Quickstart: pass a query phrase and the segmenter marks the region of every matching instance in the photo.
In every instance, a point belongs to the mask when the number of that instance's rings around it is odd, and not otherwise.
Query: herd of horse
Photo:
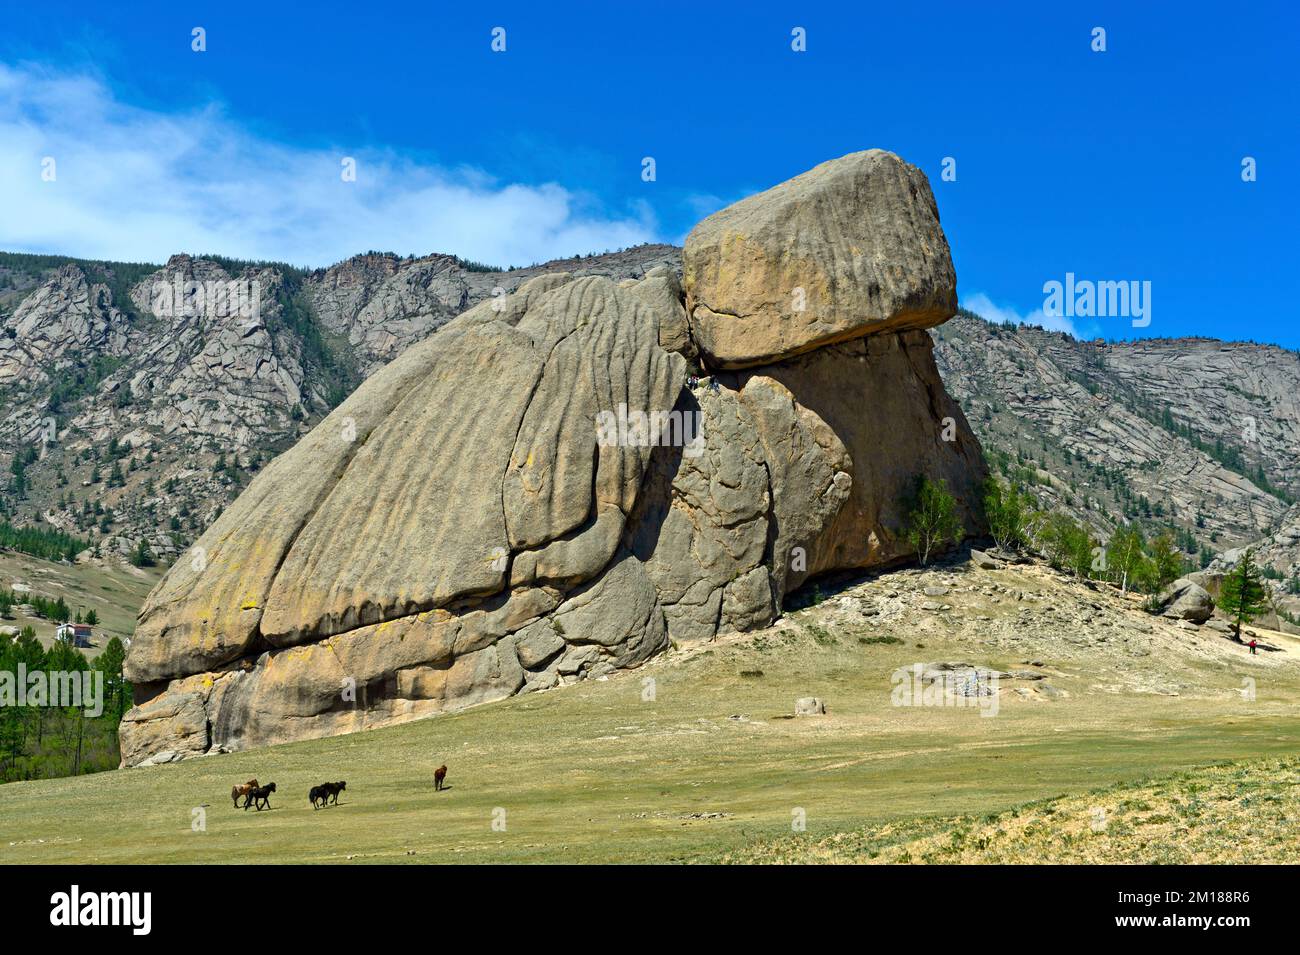
[[[257,811],[270,808],[269,796],[277,790],[276,783],[271,782],[264,786],[259,785],[257,778],[238,785],[233,786],[231,793],[234,808],[238,808],[240,799],[244,800],[243,807],[246,811],[251,806]],[[346,781],[324,783],[309,790],[309,799],[315,810],[331,804],[337,804],[339,794],[346,789]]]
[[[262,786],[255,777],[244,783],[235,785],[231,791],[233,807],[238,809],[243,798],[243,809],[247,810],[251,806],[256,811],[270,808],[269,798],[277,789],[275,781]],[[309,800],[315,810],[329,805],[337,805],[339,794],[346,790],[346,781],[323,783],[309,789]],[[445,783],[447,768],[445,763],[434,772],[435,791],[440,791],[446,788]]]

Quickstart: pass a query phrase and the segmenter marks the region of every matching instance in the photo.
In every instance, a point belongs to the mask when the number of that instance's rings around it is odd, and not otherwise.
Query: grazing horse
[[[233,787],[231,792],[234,808],[238,808],[239,799],[246,797],[251,790],[258,788],[259,783],[256,779],[252,779],[245,783],[237,785]]]
[[[444,787],[444,782],[447,772],[447,766],[444,764],[435,770],[434,776],[435,786],[435,791],[441,791]]]
[[[314,809],[318,809],[325,804],[328,798],[328,793],[323,786],[314,786],[309,792],[309,799]]]

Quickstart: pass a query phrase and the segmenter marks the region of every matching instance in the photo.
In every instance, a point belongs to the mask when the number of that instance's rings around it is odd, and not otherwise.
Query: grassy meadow
[[[785,628],[674,652],[636,671],[395,727],[147,768],[0,786],[0,863],[525,862],[903,861],[900,851],[881,860],[851,847],[881,843],[879,826],[914,826],[888,845],[917,842],[910,859],[918,862],[966,816],[983,819],[1028,803],[1060,799],[1051,822],[1087,831],[1097,789],[1117,793],[1142,781],[1229,761],[1280,760],[1295,754],[1300,740],[1300,667],[1272,667],[1253,701],[1242,698],[1239,674],[1198,656],[1176,662],[1188,692],[1176,696],[1100,688],[1085,661],[1047,662],[1061,699],[1024,698],[1004,690],[998,714],[988,719],[973,708],[891,707],[889,673],[917,661],[975,656],[967,637],[926,634],[924,648],[904,632],[886,641],[814,624],[817,607],[791,614]],[[270,812],[233,809],[230,786],[252,777],[278,784]],[[339,806],[313,811],[307,789],[326,780],[348,781]],[[793,700],[813,693],[827,701],[826,717],[792,718]],[[1065,856],[1029,841],[1013,861],[1048,861]],[[981,651],[979,663],[1010,669],[1024,660]],[[1294,802],[1260,799],[1256,813],[1294,812]],[[433,769],[447,763],[449,790],[433,792]],[[1167,835],[1176,839],[1195,819],[1174,818]],[[851,840],[846,851],[828,849],[837,837]],[[1147,862],[1137,850],[1115,857]],[[807,831],[791,831],[801,814]]]

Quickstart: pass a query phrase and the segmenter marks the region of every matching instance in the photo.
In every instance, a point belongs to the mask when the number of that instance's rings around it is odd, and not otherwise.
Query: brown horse
[[[441,791],[444,787],[444,782],[447,772],[447,766],[444,764],[435,770],[434,776],[435,784],[435,791]]]
[[[245,798],[251,790],[258,788],[259,784],[255,778],[245,783],[233,787],[231,794],[234,807],[238,808],[240,798]]]

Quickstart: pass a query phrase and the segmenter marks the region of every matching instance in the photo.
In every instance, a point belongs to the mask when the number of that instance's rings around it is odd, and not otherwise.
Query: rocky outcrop
[[[772,481],[775,520],[773,569],[780,593],[786,595],[817,574],[838,569],[889,565],[914,556],[912,547],[899,532],[906,520],[905,503],[918,474],[944,481],[957,498],[961,520],[971,532],[980,527],[976,510],[980,483],[986,476],[982,454],[961,410],[947,394],[935,368],[929,337],[921,331],[874,335],[799,356],[791,360],[740,373],[741,394],[757,420]]]
[[[140,403],[150,406],[141,423],[162,437],[203,435],[218,438],[224,446],[241,451],[257,446],[267,435],[288,431],[291,413],[311,399],[305,392],[307,376],[297,350],[275,340],[267,323],[281,317],[281,274],[270,268],[249,269],[234,277],[215,262],[179,255],[132,292],[137,306],[157,317],[161,326],[147,341],[137,365],[121,384]]]
[[[144,605],[126,666],[140,703],[122,724],[122,760],[129,766],[163,754],[235,749],[383,725],[635,667],[668,644],[768,626],[789,594],[817,574],[889,564],[913,556],[903,533],[903,498],[920,473],[947,482],[968,529],[977,531],[976,489],[984,474],[978,444],[937,376],[928,335],[874,318],[818,348],[794,335],[768,363],[729,371],[701,343],[675,272],[655,267],[638,280],[546,273],[471,308],[377,372],[294,447],[273,461],[171,570]],[[846,268],[834,289],[876,264],[882,288],[921,252],[889,244],[911,236],[886,229],[864,262]],[[800,193],[819,209],[863,191],[896,189],[895,177],[880,184],[872,175],[818,175]],[[933,216],[933,203],[914,169],[875,152],[840,160],[848,168],[887,166],[913,184],[917,221]],[[770,255],[800,254],[812,265],[828,248],[797,233]],[[906,218],[892,192],[884,206]]]
[[[132,337],[128,319],[113,303],[111,291],[103,284],[92,284],[77,265],[64,265],[20,303],[10,318],[4,322],[0,342],[0,388],[29,388],[49,381],[80,358],[84,360],[93,355],[118,356],[125,354]]]
[[[1156,598],[1163,615],[1171,618],[1189,621],[1196,624],[1206,623],[1213,614],[1215,604],[1209,592],[1199,584],[1187,578],[1180,578],[1174,582]]]
[[[151,699],[122,724],[123,759],[130,765],[180,734],[152,713],[192,713],[194,675],[205,673],[208,746],[240,747],[340,732],[459,707],[639,662],[667,643],[662,609],[641,561],[621,547],[624,517],[634,509],[653,450],[647,440],[601,441],[594,422],[606,411],[671,408],[685,375],[684,359],[659,347],[656,317],[638,297],[603,278],[539,277],[507,300],[474,308],[373,376],[305,439],[270,465],[198,542],[195,559],[178,562],[143,607],[127,668]]]
[[[1252,561],[1264,576],[1262,582],[1269,593],[1269,609],[1257,619],[1261,626],[1289,633],[1300,633],[1300,505],[1293,505],[1269,534],[1258,540],[1229,549],[1217,555],[1201,576],[1209,579],[1200,582],[1213,594],[1218,594],[1223,578],[1234,570],[1248,551]]]
[[[445,255],[414,258],[369,253],[306,275],[290,268],[173,256],[166,276],[139,266],[71,260],[55,268],[36,268],[0,255],[0,405],[0,448],[9,453],[33,445],[42,456],[27,467],[28,497],[15,520],[48,520],[110,553],[132,552],[141,539],[164,560],[193,541],[268,458],[291,445],[361,381],[409,347],[436,333],[461,310],[551,271],[606,277],[665,304],[659,344],[693,362],[699,354],[680,296],[667,280],[682,273],[681,250],[659,244],[507,271],[488,271]],[[931,330],[939,373],[985,445],[1003,451],[1018,480],[1032,480],[1041,505],[1089,523],[1103,540],[1122,522],[1178,529],[1191,559],[1253,545],[1277,531],[1272,566],[1289,579],[1300,561],[1286,499],[1300,494],[1300,467],[1292,450],[1300,433],[1300,355],[1273,346],[1192,338],[1088,342],[1029,326],[1007,327],[963,313]],[[261,327],[246,343],[222,323],[155,315],[153,286],[179,273],[239,281],[265,268],[277,275],[262,300]],[[112,512],[109,525],[85,507],[87,498]],[[125,477],[122,487],[108,483],[115,455]],[[1300,599],[1283,592],[1287,613],[1300,616]],[[57,440],[46,440],[49,418],[57,418]]]
[[[1261,568],[1268,568],[1285,582],[1300,575],[1300,505],[1293,505],[1283,516],[1276,526],[1268,535],[1240,546],[1228,549],[1219,554],[1207,570],[1223,575],[1234,569],[1248,550],[1251,554],[1253,562]]]

